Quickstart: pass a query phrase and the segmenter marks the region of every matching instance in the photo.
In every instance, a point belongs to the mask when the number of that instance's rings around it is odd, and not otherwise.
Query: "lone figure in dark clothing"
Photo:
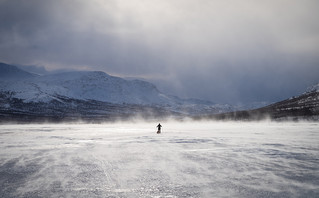
[[[161,133],[161,129],[162,125],[160,123],[157,125],[158,131],[157,132],[158,134]]]

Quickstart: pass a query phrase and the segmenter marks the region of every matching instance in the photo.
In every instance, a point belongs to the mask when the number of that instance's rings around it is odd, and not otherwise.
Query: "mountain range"
[[[194,119],[201,119],[226,120],[262,120],[267,119],[279,121],[291,121],[304,120],[319,121],[319,83],[308,88],[303,94],[296,96],[290,98],[264,107],[251,110],[238,111],[216,114],[207,115],[201,116],[195,116]]]
[[[226,104],[222,105],[208,101],[196,99],[182,99],[176,96],[167,95],[161,92],[151,83],[141,80],[129,80],[118,77],[112,76],[100,71],[76,71],[45,75],[33,74],[18,68],[16,66],[0,63],[0,115],[2,120],[10,119],[27,120],[33,119],[40,120],[86,119],[99,120],[117,118],[130,117],[138,115],[145,117],[153,117],[173,115],[176,116],[182,116],[210,114],[234,111],[234,107]]]
[[[2,63],[0,63],[0,122],[13,121],[24,122],[37,121],[41,122],[46,121],[69,121],[81,119],[94,122],[121,119],[128,119],[134,117],[141,117],[145,119],[156,118],[164,118],[172,116],[178,118],[191,117],[195,119],[213,119],[222,120],[226,119],[237,120],[258,120],[268,118],[276,120],[293,119],[307,119],[318,120],[319,114],[319,84],[313,86],[309,88],[303,94],[264,107],[248,110],[225,104],[216,104],[212,102],[198,99],[182,99],[176,96],[167,95],[159,91],[156,86],[146,81],[134,79],[130,80],[118,77],[112,76],[100,71],[79,71],[65,72],[43,75],[36,74],[25,71],[15,66]]]

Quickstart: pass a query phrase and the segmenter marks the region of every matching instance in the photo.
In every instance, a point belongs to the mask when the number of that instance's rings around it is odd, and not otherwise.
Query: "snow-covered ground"
[[[163,122],[163,134],[156,134],[156,123],[79,124],[5,125],[0,125],[0,197],[319,197],[319,123],[279,123],[265,122],[261,123],[243,122]]]

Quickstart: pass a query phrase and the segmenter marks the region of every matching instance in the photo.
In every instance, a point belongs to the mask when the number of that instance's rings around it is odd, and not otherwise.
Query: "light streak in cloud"
[[[318,2],[309,0],[303,1],[288,1],[284,0],[274,1],[236,1],[154,0],[133,0],[129,1],[119,0],[66,1],[44,1],[34,0],[24,1],[12,0],[8,1],[2,0],[0,4],[0,60],[9,63],[43,65],[50,69],[80,69],[102,70],[109,73],[125,76],[155,77],[162,80],[153,80],[163,91],[187,97],[196,97],[208,99],[218,102],[245,102],[261,100],[261,96],[257,89],[263,90],[267,97],[263,100],[276,101],[300,93],[307,87],[317,82],[319,73],[318,64],[319,43]],[[206,88],[198,91],[198,85],[205,85]],[[196,86],[188,86],[190,79]]]

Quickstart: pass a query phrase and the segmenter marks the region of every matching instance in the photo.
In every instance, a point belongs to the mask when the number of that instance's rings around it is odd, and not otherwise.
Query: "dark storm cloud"
[[[49,69],[81,69],[100,70],[118,75],[143,77],[157,83],[161,90],[182,96],[208,99],[218,102],[227,102],[276,101],[300,93],[305,87],[318,82],[319,70],[319,44],[318,1],[307,0],[303,1],[280,0],[272,1],[257,1],[167,0],[93,0],[89,1],[57,0],[52,1],[32,0],[0,0],[0,60],[9,63],[33,65],[42,65]]]

